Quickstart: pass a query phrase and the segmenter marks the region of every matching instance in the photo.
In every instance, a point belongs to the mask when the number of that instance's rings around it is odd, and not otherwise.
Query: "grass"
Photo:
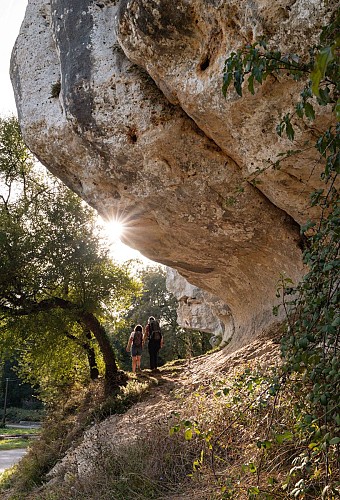
[[[14,477],[6,480],[6,488],[10,488],[13,495],[10,499],[23,498],[30,500],[133,500],[170,500],[174,498],[190,499],[275,500],[292,498],[311,500],[321,498],[325,473],[321,468],[303,465],[303,457],[311,453],[304,425],[297,417],[301,411],[300,394],[294,390],[298,381],[292,379],[281,384],[274,376],[278,369],[258,365],[254,363],[235,367],[225,376],[216,373],[209,382],[193,389],[190,383],[178,386],[172,392],[173,402],[172,419],[158,419],[156,423],[149,422],[135,440],[133,424],[125,430],[132,438],[119,445],[96,439],[96,453],[89,447],[88,456],[83,457],[87,465],[86,473],[80,474],[79,457],[70,460],[66,467],[54,481],[44,486],[45,475],[70,446],[75,447],[89,422],[99,422],[108,415],[125,412],[133,403],[142,400],[158,381],[150,377],[139,379],[133,376],[119,394],[107,400],[101,399],[99,385],[82,394],[75,392],[59,409],[60,415],[54,414],[50,424],[39,442],[33,444],[33,453],[28,453],[21,462]],[[334,451],[329,463],[335,490],[339,479],[336,455]],[[304,488],[296,494],[296,484]],[[325,495],[330,500],[337,497]],[[21,492],[25,492],[25,497],[20,497]]]
[[[237,367],[228,377],[214,376],[209,384],[205,384],[192,391],[184,387],[179,389],[177,396],[186,402],[177,423],[171,429],[172,434],[182,434],[185,440],[196,441],[198,448],[198,452],[193,462],[192,487],[202,484],[203,491],[194,495],[196,499],[227,499],[277,500],[293,497],[300,499],[334,499],[340,497],[339,456],[335,445],[329,447],[328,452],[329,471],[322,467],[320,458],[321,454],[314,443],[310,444],[311,427],[303,421],[304,412],[309,410],[306,400],[301,399],[303,389],[298,378],[292,377],[288,380],[281,380],[277,375],[278,371],[276,367],[265,367],[254,363]],[[330,487],[327,493],[323,494],[327,474]]]
[[[0,427],[0,436],[8,436],[8,439],[4,438],[0,439],[0,451],[16,449],[21,448],[27,448],[40,433],[40,429],[24,428],[18,428],[10,427],[12,428],[4,427]]]
[[[9,489],[13,494],[13,498],[29,498],[29,492],[40,486],[44,482],[46,475],[63,456],[70,447],[74,447],[81,442],[84,432],[94,424],[100,422],[111,415],[124,412],[135,403],[143,398],[152,386],[159,383],[155,377],[141,377],[131,376],[126,386],[121,388],[119,392],[107,398],[104,395],[104,387],[101,381],[95,381],[87,387],[75,386],[70,388],[49,404],[49,412],[42,425],[40,439],[31,444],[29,452],[23,457],[14,474],[4,480],[1,477],[0,486],[0,494]],[[41,498],[40,493],[36,498]]]
[[[24,435],[35,435],[40,433],[40,429],[38,428],[9,427],[0,427],[0,435],[15,435],[19,434]]]
[[[97,448],[98,455],[94,463],[95,467],[83,476],[79,477],[76,463],[73,468],[69,463],[65,481],[55,481],[53,486],[40,489],[38,495],[29,498],[42,500],[71,498],[75,500],[113,500],[146,499],[173,498],[174,494],[179,492],[183,483],[190,483],[188,476],[192,469],[192,462],[197,450],[194,443],[185,442],[180,435],[171,438],[168,427],[159,427],[151,440],[149,434],[132,443],[115,448],[104,443],[100,443],[100,449]]]
[[[26,448],[32,443],[33,439],[17,438],[13,438],[11,439],[6,439],[0,440],[0,452],[5,450],[9,450],[22,448]]]

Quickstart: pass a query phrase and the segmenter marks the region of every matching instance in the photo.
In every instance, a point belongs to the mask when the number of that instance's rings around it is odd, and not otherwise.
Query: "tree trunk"
[[[81,313],[81,320],[84,326],[92,332],[98,343],[104,359],[105,367],[105,394],[108,395],[112,394],[119,386],[125,384],[127,379],[123,373],[119,373],[115,358],[114,350],[110,342],[105,329],[94,315],[94,314],[87,312]]]
[[[98,379],[99,375],[99,371],[97,365],[95,352],[92,346],[88,343],[71,334],[67,331],[64,331],[66,337],[72,340],[83,348],[86,353],[88,361],[90,374],[90,380],[94,380]],[[89,329],[82,326],[80,321],[78,322],[83,329],[83,331],[88,339],[91,340],[92,338],[91,333]]]
[[[93,313],[79,310],[79,306],[69,301],[59,297],[52,297],[52,298],[44,300],[38,303],[32,302],[28,304],[26,308],[16,313],[19,316],[25,315],[36,312],[50,310],[59,307],[66,310],[73,310],[78,316],[79,320],[84,327],[92,332],[98,343],[104,359],[105,369],[105,394],[109,395],[115,392],[119,386],[126,384],[127,376],[122,372],[118,372],[118,368],[116,363],[114,351],[104,328]],[[6,311],[6,306],[1,308]]]
[[[88,361],[90,369],[90,376],[91,380],[95,380],[98,379],[99,375],[99,371],[97,365],[95,353],[94,348],[87,344],[86,351],[88,359]],[[91,331],[87,329],[86,330],[86,336],[90,341],[91,339]]]

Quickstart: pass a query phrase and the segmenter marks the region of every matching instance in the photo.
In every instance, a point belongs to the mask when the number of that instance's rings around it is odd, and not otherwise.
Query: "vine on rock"
[[[310,48],[307,59],[302,61],[297,54],[283,54],[278,50],[269,48],[266,41],[262,40],[230,54],[225,62],[222,91],[225,97],[232,82],[238,95],[242,97],[245,82],[250,93],[255,94],[257,84],[262,84],[270,74],[279,79],[282,74],[304,84],[293,112],[284,115],[275,130],[279,136],[286,135],[291,142],[295,139],[294,123],[299,119],[315,120],[323,106],[328,106],[333,124],[319,136],[314,146],[324,167],[321,177],[320,188],[311,193],[311,207],[318,207],[319,219],[307,222],[301,230],[306,242],[303,259],[308,271],[299,284],[295,285],[288,277],[281,277],[277,293],[286,312],[287,327],[281,341],[282,366],[275,370],[268,387],[257,397],[263,407],[267,397],[274,397],[268,429],[254,445],[262,452],[245,472],[256,474],[256,484],[247,489],[247,498],[323,498],[334,499],[340,497],[340,405],[340,363],[339,266],[339,223],[340,215],[338,181],[340,162],[339,147],[340,117],[339,40],[337,18],[322,30],[319,45]],[[232,432],[249,411],[259,411],[253,401],[239,401],[234,398],[226,402],[221,413],[229,418],[237,414],[237,420],[231,419],[230,425],[215,434],[211,427],[206,428],[203,412],[199,420],[185,419],[172,429],[172,433],[182,429],[186,440],[201,439],[207,444],[193,465],[193,469],[202,473],[206,455],[210,453],[212,472],[223,498],[238,498],[236,490],[240,487],[241,471],[236,482],[229,473],[223,480],[223,473],[216,470],[217,461],[226,463],[224,448],[232,449]],[[276,446],[286,446],[282,454],[289,457],[290,466],[270,477],[270,493],[260,475],[265,468],[269,473],[275,458],[268,459],[268,450],[275,446],[275,456],[281,456]],[[302,150],[291,149],[278,155],[279,159],[271,163],[270,167],[279,168],[283,159],[301,152]],[[223,395],[228,398],[240,381],[234,380],[235,387],[224,389]],[[285,392],[288,407],[282,413]],[[290,455],[286,445],[287,440],[292,442]],[[282,433],[273,433],[276,426]],[[280,413],[284,420],[277,420]],[[278,313],[278,306],[273,312]]]

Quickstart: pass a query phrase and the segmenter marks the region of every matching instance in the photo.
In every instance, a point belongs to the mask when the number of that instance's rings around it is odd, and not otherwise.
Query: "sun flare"
[[[115,241],[120,240],[124,232],[124,224],[121,222],[117,220],[111,220],[109,221],[104,223],[104,228],[108,238],[112,241]]]
[[[152,261],[148,259],[139,252],[128,246],[121,241],[121,238],[129,234],[129,228],[127,222],[117,218],[105,219],[99,216],[99,224],[103,233],[109,244],[111,256],[115,261],[123,263],[132,259],[135,259],[139,261],[144,265],[152,265]]]

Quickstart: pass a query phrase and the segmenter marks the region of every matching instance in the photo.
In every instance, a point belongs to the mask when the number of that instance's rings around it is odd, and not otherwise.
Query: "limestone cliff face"
[[[248,176],[290,146],[276,135],[275,128],[281,112],[291,109],[300,89],[298,84],[285,78],[271,79],[253,96],[247,94],[241,99],[232,91],[225,100],[221,93],[223,62],[230,52],[263,34],[286,51],[298,51],[316,41],[321,27],[327,21],[336,3],[305,0],[272,2],[264,0],[180,0],[176,2],[145,0],[97,1],[29,0],[25,18],[12,55],[11,72],[21,127],[27,144],[41,161],[106,218],[118,217],[126,226],[125,243],[139,250],[149,258],[176,269],[185,279],[223,302],[230,313],[234,341],[242,343],[272,322],[271,308],[279,273],[285,273],[297,281],[302,273],[299,225],[311,215],[308,205],[309,191],[318,184],[319,171],[310,167],[315,160],[310,148],[293,159],[287,159],[280,171],[267,170],[256,188],[247,181]],[[314,138],[308,122],[298,127],[298,144]],[[327,125],[326,114],[315,126],[321,128]]]
[[[197,287],[192,285],[186,280],[174,269],[167,268],[167,288],[178,299],[177,322],[182,328],[190,328],[208,332],[213,334],[210,340],[212,346],[225,346],[231,341],[234,331],[233,317],[229,308],[221,299]]]

